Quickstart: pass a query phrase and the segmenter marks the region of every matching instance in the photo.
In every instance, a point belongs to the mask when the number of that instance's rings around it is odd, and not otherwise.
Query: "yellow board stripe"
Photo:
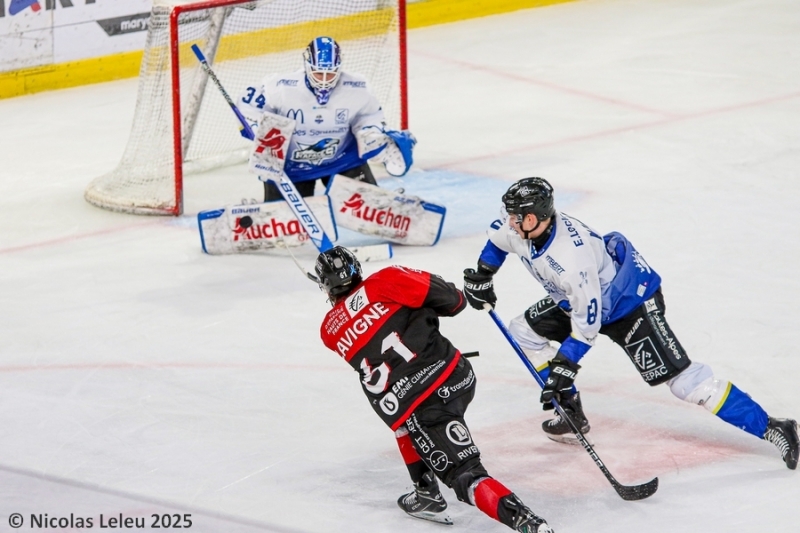
[[[311,39],[320,34],[328,33],[340,40],[356,39],[381,34],[388,25],[392,12],[389,8],[370,12],[284,26],[225,37],[226,45],[216,60],[221,61],[280,51],[304,48]],[[0,73],[0,99],[38,92],[116,80],[138,76],[144,51],[135,51],[94,58]],[[532,8],[575,1],[571,0],[428,0],[407,5],[407,25],[410,29]],[[180,56],[182,62],[195,60],[189,48],[190,44],[181,45]],[[335,26],[336,31],[329,31]]]
[[[716,415],[718,412],[722,407],[726,401],[730,393],[732,384],[733,383],[729,382],[727,384],[726,390],[721,400],[718,404],[713,410],[712,413]]]
[[[407,4],[407,28],[411,29],[475,18],[491,15],[576,1],[577,0],[427,0]]]

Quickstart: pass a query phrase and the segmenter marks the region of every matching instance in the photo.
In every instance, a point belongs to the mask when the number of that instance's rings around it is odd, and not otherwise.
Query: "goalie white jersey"
[[[295,131],[289,143],[284,171],[292,181],[297,182],[324,177],[357,167],[366,162],[359,156],[357,144],[353,132],[368,126],[383,128],[384,116],[379,103],[369,90],[365,78],[342,71],[337,86],[332,91],[329,101],[324,105],[319,104],[316,97],[307,85],[304,70],[300,69],[291,74],[267,76],[259,85],[248,87],[237,101],[237,106],[255,131],[263,113],[268,112],[287,117],[296,121]]]

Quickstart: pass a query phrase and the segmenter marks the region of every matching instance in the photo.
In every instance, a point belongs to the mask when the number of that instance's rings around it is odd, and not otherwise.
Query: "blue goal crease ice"
[[[424,200],[445,206],[447,210],[442,234],[443,238],[461,237],[483,232],[488,229],[492,221],[503,216],[502,196],[515,180],[511,178],[507,181],[489,177],[446,170],[419,170],[411,172],[402,178],[385,178],[378,181],[381,187],[392,189],[401,188],[405,189],[405,194],[418,196]],[[559,193],[556,208],[561,209],[574,203],[581,194],[565,191]]]

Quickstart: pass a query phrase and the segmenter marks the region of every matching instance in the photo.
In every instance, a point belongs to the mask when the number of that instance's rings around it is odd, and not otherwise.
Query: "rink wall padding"
[[[108,55],[100,57],[46,65],[0,73],[0,99],[39,92],[135,77],[139,75],[143,52],[139,50]],[[419,28],[509,12],[577,1],[572,0],[410,0],[407,7],[407,29]],[[293,42],[284,49],[302,48],[309,39],[307,35],[325,33],[322,29],[327,21],[315,21],[311,23],[292,25],[291,31],[302,37],[303,43]],[[229,38],[252,39],[257,42],[269,42],[261,34],[232,36]],[[351,38],[357,38],[358,31],[369,30],[364,28],[353,28],[354,34]],[[276,28],[268,31],[286,33],[287,29]],[[281,38],[276,42],[287,42]]]

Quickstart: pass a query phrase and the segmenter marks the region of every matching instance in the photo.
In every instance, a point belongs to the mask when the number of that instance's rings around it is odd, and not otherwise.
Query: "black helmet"
[[[350,293],[362,280],[362,269],[359,261],[352,252],[341,246],[337,246],[320,254],[316,260],[315,269],[321,287],[330,298],[337,298]]]
[[[555,214],[553,190],[552,186],[542,178],[536,177],[522,178],[509,188],[502,198],[506,210],[509,214],[525,216],[529,213],[533,213],[539,221],[545,221]]]

